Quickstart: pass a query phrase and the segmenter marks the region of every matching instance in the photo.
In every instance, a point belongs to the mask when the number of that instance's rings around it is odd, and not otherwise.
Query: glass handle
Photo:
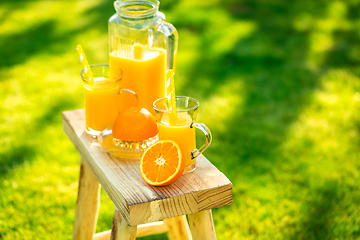
[[[199,129],[204,133],[206,140],[205,144],[204,144],[198,149],[194,149],[191,153],[191,157],[192,159],[197,157],[201,154],[208,148],[212,141],[212,135],[209,129],[205,124],[201,123],[195,123],[193,122],[190,127],[192,128],[194,127]]]
[[[163,33],[167,38],[166,43],[167,41],[167,46],[166,50],[167,54],[166,60],[167,64],[167,70],[172,69],[175,73],[176,71],[176,60],[177,56],[178,40],[178,33],[175,27],[171,24],[167,22],[163,21],[162,21],[158,29],[158,31]]]
[[[127,89],[120,88],[118,92],[118,94],[125,93],[123,92],[129,93],[136,98],[136,100],[134,106],[136,106],[138,102],[138,97],[136,93],[134,91]]]

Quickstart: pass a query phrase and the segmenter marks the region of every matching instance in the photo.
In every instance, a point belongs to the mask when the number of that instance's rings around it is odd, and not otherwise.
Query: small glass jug
[[[177,30],[169,23],[165,22],[165,15],[158,11],[159,5],[159,0],[116,0],[114,4],[116,12],[109,20],[108,28],[109,32],[109,40],[110,54],[109,59],[110,67],[110,71],[116,75],[117,71],[123,70],[123,76],[120,87],[134,91],[138,97],[138,101],[137,106],[145,108],[155,116],[152,104],[155,100],[166,96],[166,82],[175,72],[178,37]],[[124,95],[120,99],[120,111],[132,105],[133,97]]]

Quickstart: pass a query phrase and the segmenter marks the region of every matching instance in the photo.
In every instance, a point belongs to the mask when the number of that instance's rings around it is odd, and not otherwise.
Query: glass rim
[[[120,71],[120,75],[116,78],[104,77],[104,81],[105,80],[108,82],[116,81],[116,82],[121,80],[123,75],[123,72],[121,68]],[[83,81],[90,83],[94,81],[90,81],[85,75],[84,77],[84,69],[83,67],[80,71],[80,75]],[[107,64],[101,63],[99,64],[93,64],[89,65],[91,70],[92,67],[110,67],[110,64]],[[96,78],[96,76],[93,77]]]
[[[134,18],[144,18],[149,17],[155,14],[158,10],[160,2],[157,0],[115,0],[114,5],[116,11],[119,15],[123,17]],[[135,5],[142,6],[148,5],[152,7],[145,9],[125,9],[130,6],[134,6]]]
[[[186,112],[192,110],[196,110],[199,106],[199,102],[194,98],[187,96],[175,96],[175,99],[189,99],[194,102],[196,103],[196,105],[192,107],[187,108],[179,110],[177,108],[175,112]],[[156,106],[156,103],[160,102],[165,100],[165,101],[169,102],[167,100],[168,99],[167,97],[163,97],[158,99],[153,102],[153,106],[154,110],[162,112],[168,113],[172,112],[172,110],[160,108]]]

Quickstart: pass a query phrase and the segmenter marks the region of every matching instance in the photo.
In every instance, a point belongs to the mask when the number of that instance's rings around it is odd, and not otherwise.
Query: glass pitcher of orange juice
[[[109,30],[109,46],[110,54],[109,59],[110,67],[110,71],[116,74],[117,71],[123,71],[123,77],[121,83],[121,87],[136,92],[138,99],[137,106],[145,108],[155,116],[152,104],[155,100],[166,96],[166,76],[174,73],[175,71],[178,37],[178,33],[174,26],[165,21],[165,15],[158,11],[159,5],[159,0],[116,0],[114,4],[116,12],[109,20],[108,28]],[[120,98],[120,111],[133,104],[134,99],[130,96],[123,94]]]

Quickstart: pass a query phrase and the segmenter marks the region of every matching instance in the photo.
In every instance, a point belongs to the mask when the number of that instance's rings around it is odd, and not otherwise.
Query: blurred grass
[[[160,8],[179,31],[179,49],[176,82],[177,94],[195,97],[201,102],[198,121],[208,124],[214,136],[214,142],[205,154],[233,183],[234,201],[233,205],[213,210],[218,239],[360,239],[360,163],[359,158],[360,102],[360,1],[295,0],[290,2],[276,0],[262,1],[238,0],[178,1],[162,0]],[[112,0],[96,0],[90,1],[3,1],[0,4],[0,239],[70,239],[75,211],[79,157],[76,150],[62,131],[61,112],[83,107],[83,94],[79,74],[80,66],[75,49],[78,43],[82,44],[90,63],[108,62],[107,19],[114,13]],[[101,197],[102,203],[98,223],[97,232],[111,228],[113,205],[103,191]],[[145,239],[165,239],[164,235]]]

